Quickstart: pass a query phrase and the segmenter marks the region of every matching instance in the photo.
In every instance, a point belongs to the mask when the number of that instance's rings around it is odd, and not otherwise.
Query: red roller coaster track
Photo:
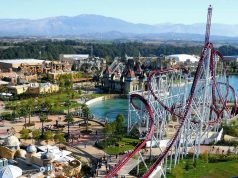
[[[133,94],[129,97],[131,98],[131,102],[133,102],[133,99],[138,99],[144,104],[147,111],[149,115],[149,129],[145,138],[142,142],[137,145],[136,146],[132,152],[130,152],[121,159],[113,168],[107,175],[106,177],[112,177],[116,175],[117,173],[129,160],[131,158],[144,147],[146,143],[151,137],[153,133],[154,129],[154,115],[152,110],[145,98],[140,95],[136,94]]]
[[[205,51],[209,49],[213,50],[212,43],[207,43],[203,51],[198,65],[192,85],[189,98],[186,104],[186,107],[185,112],[180,121],[180,125],[176,133],[170,141],[169,144],[164,151],[163,151],[155,162],[148,170],[143,176],[143,178],[145,178],[149,177],[156,168],[156,167],[160,165],[164,159],[175,143],[187,118],[187,116],[191,107],[193,96],[194,98],[195,91],[201,72],[201,68],[204,62],[205,58]],[[215,73],[211,72],[212,76],[213,85],[212,86],[213,90],[218,92],[219,98],[221,100],[222,104],[222,108],[223,109],[219,110],[217,105],[216,104],[216,99],[215,92],[212,92],[213,98],[213,102],[215,109],[217,112],[217,119],[209,122],[209,125],[216,124],[214,123],[219,123],[221,120],[221,114],[226,108],[227,110],[226,103],[229,90],[230,88],[235,96],[234,89],[230,86],[228,85],[226,93],[225,100],[222,98],[221,93],[218,88],[216,82],[215,77]],[[164,106],[164,105],[159,99],[155,94],[155,93],[152,89],[151,82],[151,78],[155,75],[159,73],[161,73],[161,71],[156,71],[158,72],[153,72],[149,80],[149,87],[152,94],[159,103],[162,103],[161,105],[165,108],[164,109],[175,115],[176,114],[172,109],[167,106]],[[211,71],[215,70],[214,69],[214,65],[210,66]],[[215,59],[214,58],[213,54],[217,53],[212,53],[211,58]],[[235,108],[236,106],[236,101],[235,103]],[[214,62],[210,63],[213,64],[213,63]]]
[[[217,116],[216,119],[209,121],[208,125],[213,125],[221,122],[221,118],[222,114],[225,110],[228,111],[227,104],[227,100],[229,91],[233,92],[232,93],[233,97],[235,97],[235,92],[233,88],[229,85],[228,80],[224,83],[220,83],[216,82],[215,74],[215,57],[216,55],[223,59],[223,56],[219,52],[214,50],[213,45],[209,41],[212,9],[209,5],[208,11],[206,31],[205,41],[205,45],[201,54],[196,71],[190,92],[189,96],[186,102],[184,115],[176,113],[171,107],[165,105],[158,97],[152,87],[152,78],[157,75],[169,73],[180,69],[175,68],[160,70],[153,71],[150,75],[148,81],[149,90],[155,99],[165,110],[174,115],[180,118],[180,124],[174,136],[173,136],[164,150],[159,156],[157,160],[154,163],[147,171],[143,176],[143,178],[148,178],[158,166],[160,166],[176,142],[183,127],[185,122],[188,118],[188,114],[191,108],[193,98],[194,98],[196,88],[202,72],[202,68],[205,62],[206,57],[207,53],[207,49],[211,51],[210,60],[210,65],[209,67],[211,76],[212,84],[212,102],[211,111],[215,112]],[[130,94],[130,101],[132,105],[133,105],[135,109],[139,110],[141,109],[134,104],[133,99],[138,99],[144,104],[145,108],[148,113],[149,117],[149,129],[146,136],[144,140],[137,145],[132,152],[130,152],[123,157],[109,172],[105,177],[110,178],[114,177],[123,166],[138,152],[139,152],[146,143],[152,136],[155,128],[154,123],[154,115],[151,107],[148,103],[146,99],[142,96],[138,94]],[[226,93],[224,97],[222,95],[217,85],[221,84],[226,86]],[[234,106],[236,111],[236,100],[234,100]],[[218,106],[217,101],[220,101],[220,105],[223,107]],[[216,92],[217,92],[218,98],[217,100]]]

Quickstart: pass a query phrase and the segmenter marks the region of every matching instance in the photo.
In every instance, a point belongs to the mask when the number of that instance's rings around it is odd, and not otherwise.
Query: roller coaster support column
[[[129,134],[131,127],[131,112],[130,99],[130,95],[128,95],[128,115],[127,119],[128,117],[127,130],[127,134]]]
[[[209,116],[207,112],[207,108],[208,109],[206,105],[212,101],[209,101],[208,92],[209,87],[211,79],[210,72],[210,64],[211,50],[209,47],[207,50],[207,55],[205,60],[204,61],[204,77],[205,75],[204,92],[202,108],[202,116],[200,122],[200,128],[198,141],[197,148],[196,156],[198,159],[200,152],[200,146],[202,138],[203,126],[205,121],[210,120],[206,117],[210,117]]]

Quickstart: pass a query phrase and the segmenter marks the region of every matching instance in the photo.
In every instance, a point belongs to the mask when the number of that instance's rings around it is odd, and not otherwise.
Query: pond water
[[[97,119],[106,118],[110,121],[114,120],[118,114],[123,114],[125,118],[127,118],[128,108],[128,100],[126,99],[111,99],[107,100],[99,101],[95,103],[90,105],[89,107],[91,111],[95,116]]]
[[[109,100],[99,101],[95,103],[90,105],[89,107],[91,111],[95,116],[97,119],[106,118],[110,121],[114,120],[118,114],[122,114],[124,115],[126,120],[127,120],[128,108],[128,100],[126,99],[111,99]],[[229,81],[231,85],[235,88],[237,95],[238,93],[238,75],[233,75],[229,77]]]

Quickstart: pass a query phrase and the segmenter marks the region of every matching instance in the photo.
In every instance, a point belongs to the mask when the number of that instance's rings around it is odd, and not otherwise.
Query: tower
[[[49,152],[48,148],[47,151],[48,152],[42,153],[41,158],[43,162],[44,172],[45,177],[48,178],[52,177],[53,168],[52,166],[52,162],[54,158],[53,154]]]
[[[36,153],[37,151],[36,147],[33,145],[31,144],[27,146],[26,151],[26,162],[28,165],[32,165],[33,161],[33,157]]]

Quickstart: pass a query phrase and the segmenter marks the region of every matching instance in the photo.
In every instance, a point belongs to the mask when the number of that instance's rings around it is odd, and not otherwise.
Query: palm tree
[[[68,107],[67,108],[68,113],[66,114],[69,114],[69,110],[71,105],[71,101],[69,99],[65,101],[64,106]]]
[[[31,121],[31,118],[32,112],[35,106],[35,104],[33,100],[28,100],[26,104],[25,102],[25,106],[27,110],[28,114],[29,121],[28,119],[29,126],[30,125]]]
[[[28,115],[26,106],[24,104],[22,105],[18,105],[20,106],[16,108],[18,108],[17,111],[18,115],[24,118],[25,120],[25,129],[27,124],[26,123],[26,119],[27,115]]]
[[[70,132],[69,131],[70,123],[74,122],[73,116],[71,114],[67,114],[65,120],[64,121],[68,123],[68,140],[69,138]]]
[[[40,121],[42,124],[41,135],[43,138],[44,130],[44,123],[47,119],[47,115],[43,113],[42,112],[39,116]]]
[[[18,107],[16,103],[12,102],[9,102],[8,107],[9,108],[12,110],[13,121],[15,121],[16,117],[16,111],[17,107]]]
[[[82,105],[82,109],[83,115],[87,117],[84,117],[84,121],[86,125],[86,131],[88,131],[88,123],[90,112],[90,111],[87,105],[86,104]]]

